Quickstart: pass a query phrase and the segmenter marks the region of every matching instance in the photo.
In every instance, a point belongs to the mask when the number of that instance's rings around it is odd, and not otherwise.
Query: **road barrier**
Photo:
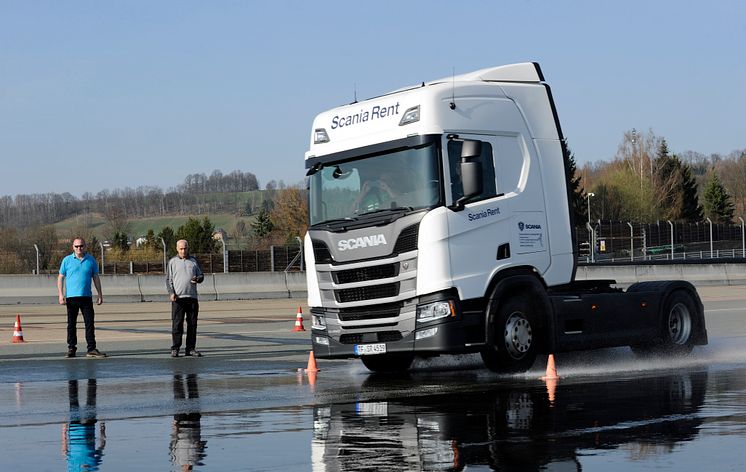
[[[658,280],[688,280],[696,286],[719,285],[746,285],[746,263],[672,264],[659,265],[649,264],[602,266],[596,265],[578,266],[576,280],[614,279],[619,286],[626,287],[636,282]],[[243,273],[224,273],[206,274],[204,282],[199,286],[200,300],[225,300],[291,298],[306,298],[305,273],[293,272],[247,272]],[[100,276],[106,302],[147,302],[168,300],[164,275],[109,274]],[[0,304],[58,304],[56,284],[57,275],[0,275]]]
[[[711,264],[647,264],[606,266],[594,265],[579,266],[576,273],[576,280],[587,280],[610,279],[615,280],[618,286],[625,287],[637,282],[661,280],[686,280],[697,286],[728,285],[746,285],[746,263],[713,263]]]
[[[306,298],[305,273],[291,272],[265,272],[263,273],[228,273],[206,274],[203,283],[198,286],[200,300],[230,300],[286,298]],[[164,275],[116,275],[100,275],[105,301],[118,302],[148,302],[168,300]],[[0,275],[0,304],[58,304],[57,287],[57,275]],[[93,294],[97,295],[94,287]]]

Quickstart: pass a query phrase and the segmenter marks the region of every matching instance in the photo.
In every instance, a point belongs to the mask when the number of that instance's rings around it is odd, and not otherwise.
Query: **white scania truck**
[[[408,369],[415,357],[479,352],[487,367],[497,372],[520,372],[530,368],[538,354],[627,345],[641,353],[688,353],[694,346],[708,343],[702,304],[694,287],[686,281],[640,282],[621,291],[613,280],[575,281],[576,258],[573,236],[563,136],[549,87],[537,63],[523,63],[485,69],[408,88],[320,113],[313,122],[310,147],[305,156],[309,193],[309,228],[304,240],[314,356],[319,359],[359,357],[371,371],[399,371]]]

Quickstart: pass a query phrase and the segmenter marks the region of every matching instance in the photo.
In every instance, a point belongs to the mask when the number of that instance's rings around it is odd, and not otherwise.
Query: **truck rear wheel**
[[[524,372],[531,368],[536,358],[538,350],[537,315],[534,309],[525,297],[513,297],[497,308],[497,313],[489,315],[494,321],[491,328],[492,342],[481,352],[481,356],[486,366],[494,372],[507,373]]]
[[[665,354],[674,355],[685,355],[690,353],[694,347],[693,336],[697,320],[696,313],[697,313],[695,301],[689,293],[683,290],[675,290],[667,299],[662,312],[660,337],[656,342],[633,346],[632,349],[636,354],[644,356]]]
[[[374,372],[381,373],[397,373],[407,371],[411,365],[414,359],[414,354],[408,353],[393,353],[389,354],[382,354],[367,356],[361,356],[361,360],[365,367]]]

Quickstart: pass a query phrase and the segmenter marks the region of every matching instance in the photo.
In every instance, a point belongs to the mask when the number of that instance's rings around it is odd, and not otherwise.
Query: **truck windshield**
[[[410,211],[433,207],[440,202],[440,191],[438,165],[438,152],[435,142],[420,147],[404,149],[337,163],[327,163],[317,172],[310,177],[310,225],[315,225],[338,220],[354,220],[364,215],[384,211]]]

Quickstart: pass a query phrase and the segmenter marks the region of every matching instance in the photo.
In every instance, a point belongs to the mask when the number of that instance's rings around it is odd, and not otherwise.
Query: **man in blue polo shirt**
[[[87,357],[101,358],[107,356],[96,348],[91,280],[95,286],[98,294],[97,305],[103,304],[103,297],[96,259],[86,252],[86,244],[84,238],[75,238],[73,242],[73,253],[65,257],[61,264],[57,283],[59,303],[67,306],[67,339],[68,349],[66,357],[75,357],[76,353],[77,337],[76,327],[78,312],[82,312],[85,325],[85,334],[87,345]],[[63,292],[63,280],[65,289]]]

